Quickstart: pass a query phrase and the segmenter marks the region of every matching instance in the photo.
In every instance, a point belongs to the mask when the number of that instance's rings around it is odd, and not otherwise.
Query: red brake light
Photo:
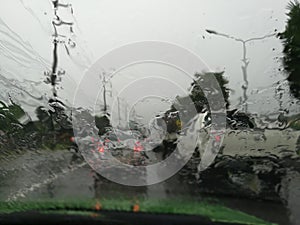
[[[104,147],[102,146],[100,147],[98,147],[98,152],[104,152]]]
[[[216,135],[215,138],[216,142],[220,142],[221,140],[221,136],[220,135]]]
[[[143,150],[143,147],[139,141],[137,141],[134,146],[134,149],[133,149],[135,152],[139,152]]]

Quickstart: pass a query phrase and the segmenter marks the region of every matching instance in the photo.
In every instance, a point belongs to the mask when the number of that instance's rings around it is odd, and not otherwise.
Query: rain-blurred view
[[[22,213],[35,212],[45,215],[53,214],[66,215],[70,212],[93,219],[104,213],[111,225],[110,216],[121,221],[126,217],[126,224],[147,224],[138,220],[130,220],[132,214],[168,215],[165,219],[169,225],[177,215],[187,216],[178,221],[190,223],[188,215],[196,217],[205,224],[263,224],[300,225],[300,3],[296,0],[281,0],[223,1],[199,0],[184,1],[174,0],[130,0],[126,1],[98,0],[11,0],[1,2],[0,13],[0,223],[21,224],[17,217],[24,218]],[[145,55],[159,55],[179,64],[165,63],[158,59],[144,60]],[[201,64],[191,60],[185,53],[195,56]],[[190,65],[189,74],[178,65]],[[25,218],[28,223],[36,217],[30,215]],[[120,216],[121,211],[127,213],[124,218]],[[159,170],[153,166],[160,164]]]

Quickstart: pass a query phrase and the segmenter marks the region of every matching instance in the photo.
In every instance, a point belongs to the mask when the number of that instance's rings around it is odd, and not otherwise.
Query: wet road
[[[13,156],[2,157],[0,163],[0,201],[21,200],[40,200],[55,199],[59,200],[78,199],[90,199],[108,197],[118,197],[133,198],[142,197],[154,199],[171,198],[177,198],[180,196],[187,198],[202,199],[206,196],[199,191],[199,184],[182,179],[182,174],[179,173],[166,181],[158,184],[145,187],[131,187],[125,186],[108,181],[95,173],[90,166],[67,150],[58,150],[54,151],[47,150],[29,151]],[[254,199],[241,199],[233,197],[219,196],[217,198],[226,205],[257,216],[264,219],[286,225],[289,217],[293,224],[299,224],[300,219],[298,213],[300,198],[300,176],[298,172],[291,170],[281,181],[281,186],[278,190],[279,194],[282,199],[282,203],[258,201]],[[232,142],[225,142],[228,146],[232,147]],[[126,176],[131,176],[129,172]]]

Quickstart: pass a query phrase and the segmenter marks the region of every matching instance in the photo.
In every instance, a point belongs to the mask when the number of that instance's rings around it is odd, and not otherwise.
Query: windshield
[[[47,1],[13,0],[1,4],[0,11],[0,222],[11,223],[13,218],[24,218],[22,213],[35,212],[45,216],[52,214],[61,215],[63,219],[72,214],[92,218],[102,215],[131,224],[145,221],[144,215],[169,215],[163,220],[189,224],[194,217],[213,224],[300,224],[300,163],[299,159],[300,149],[300,4],[296,1],[283,0],[221,1],[200,0],[183,1],[155,0],[107,1],[51,0]],[[128,219],[130,215],[141,216],[136,219]],[[30,215],[26,219],[35,220],[36,216]]]

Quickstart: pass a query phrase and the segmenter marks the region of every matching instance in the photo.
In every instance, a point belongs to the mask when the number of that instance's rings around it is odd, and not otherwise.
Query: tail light
[[[139,141],[137,141],[134,146],[134,149],[132,149],[136,152],[139,152],[143,150],[144,149],[142,145]]]

